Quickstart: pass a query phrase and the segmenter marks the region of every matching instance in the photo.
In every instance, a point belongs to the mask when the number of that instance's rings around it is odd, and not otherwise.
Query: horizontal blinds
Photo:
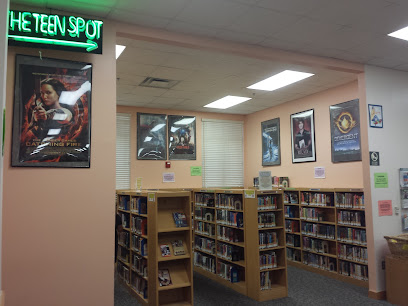
[[[131,115],[129,114],[117,113],[116,118],[116,189],[130,189],[130,131]]]
[[[244,185],[243,176],[243,122],[237,121],[203,120],[203,187],[238,187]]]

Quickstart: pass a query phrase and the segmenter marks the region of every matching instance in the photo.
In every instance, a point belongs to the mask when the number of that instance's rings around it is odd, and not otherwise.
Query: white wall
[[[385,235],[393,235],[400,234],[402,230],[401,215],[395,215],[394,207],[400,207],[399,180],[399,168],[408,168],[408,159],[407,155],[408,149],[407,129],[408,101],[408,73],[394,70],[381,68],[370,66],[366,66],[365,74],[366,86],[366,104],[383,105],[383,128],[368,128],[368,133],[369,151],[380,151],[380,166],[371,166],[370,171],[373,226],[374,243],[375,253],[375,266],[377,278],[376,289],[377,292],[385,290],[385,272],[382,268],[382,262],[389,251],[386,240],[384,238]],[[378,200],[392,200],[393,212],[393,216],[385,216],[379,217],[378,210]],[[384,172],[388,173],[388,188],[374,188],[374,172]]]
[[[1,155],[2,147],[1,141],[3,133],[3,110],[5,106],[6,90],[6,80],[7,60],[6,62],[7,54],[7,50],[8,16],[9,0],[0,1],[0,68],[1,66],[0,75],[0,124],[1,128],[0,141],[0,262],[2,261],[1,259],[2,247],[1,249],[2,241],[2,214],[3,176],[3,156]],[[0,288],[2,288],[1,283],[1,265],[0,268]]]

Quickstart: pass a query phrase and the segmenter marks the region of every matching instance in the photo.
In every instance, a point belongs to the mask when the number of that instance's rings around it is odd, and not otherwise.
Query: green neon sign
[[[9,33],[8,37],[10,45],[49,48],[100,54],[102,53],[103,21],[97,20],[87,19],[80,17],[73,16],[51,15],[40,13],[21,11],[15,11],[9,10]]]

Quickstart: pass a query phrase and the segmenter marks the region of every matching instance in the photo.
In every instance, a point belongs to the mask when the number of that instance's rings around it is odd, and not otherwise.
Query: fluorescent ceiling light
[[[405,40],[408,40],[408,26],[406,27],[396,31],[389,34],[387,35],[393,37]]]
[[[127,46],[120,45],[116,45],[116,59],[118,59],[118,58],[124,50],[126,47]]]
[[[204,106],[205,107],[212,108],[225,109],[244,102],[250,100],[251,98],[236,96],[229,96],[229,95],[222,98]]]
[[[272,91],[283,87],[288,85],[299,81],[314,75],[314,74],[295,71],[286,70],[264,80],[252,85],[246,88],[255,89],[268,91]]]

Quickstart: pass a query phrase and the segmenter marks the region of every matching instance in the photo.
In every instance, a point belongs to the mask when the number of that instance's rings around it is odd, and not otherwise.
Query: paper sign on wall
[[[323,179],[325,178],[325,167],[315,167],[314,170],[314,178]]]
[[[374,173],[374,182],[375,188],[388,188],[388,174],[386,173]]]
[[[141,191],[142,189],[142,179],[143,178],[139,177],[137,179],[136,177],[136,182],[135,186],[137,191]]]
[[[166,172],[164,173],[163,174],[163,183],[171,182],[175,182],[175,173],[173,172]]]
[[[200,166],[191,166],[190,169],[191,176],[202,176],[202,167]]]
[[[244,192],[245,198],[255,198],[255,190],[245,190]]]
[[[392,201],[390,200],[380,200],[382,201],[378,201],[378,206],[379,216],[392,216]]]

